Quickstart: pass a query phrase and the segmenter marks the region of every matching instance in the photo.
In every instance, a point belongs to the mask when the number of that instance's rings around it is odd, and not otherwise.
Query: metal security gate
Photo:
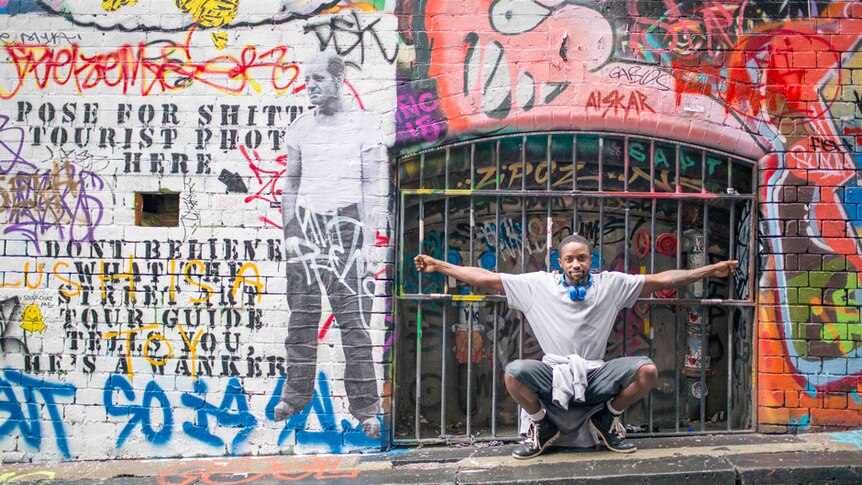
[[[506,363],[517,358],[541,358],[541,352],[522,314],[507,309],[504,296],[483,293],[437,274],[417,274],[411,259],[420,252],[451,262],[511,273],[558,269],[555,244],[568,234],[577,233],[593,242],[593,268],[643,274],[694,267],[726,259],[739,259],[740,271],[726,279],[705,281],[682,289],[659,292],[619,314],[608,344],[606,360],[625,355],[649,355],[658,365],[661,379],[649,397],[626,410],[630,436],[752,430],[754,405],[752,387],[754,308],[756,164],[725,153],[661,139],[614,134],[553,132],[481,139],[420,152],[398,160],[399,205],[397,270],[396,349],[393,377],[393,416],[395,444],[450,443],[518,439],[519,408],[506,392],[502,378]]]

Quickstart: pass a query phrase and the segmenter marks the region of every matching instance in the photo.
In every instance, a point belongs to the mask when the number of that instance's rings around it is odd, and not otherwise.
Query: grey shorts
[[[611,400],[624,388],[632,382],[639,368],[645,365],[655,365],[649,357],[638,356],[634,357],[621,357],[606,362],[603,366],[588,372],[587,378],[588,382],[584,403],[571,402],[572,406],[590,406]],[[506,373],[515,379],[524,384],[538,394],[541,401],[547,405],[552,404],[552,386],[553,374],[550,366],[539,361],[522,359],[513,361],[506,366]]]

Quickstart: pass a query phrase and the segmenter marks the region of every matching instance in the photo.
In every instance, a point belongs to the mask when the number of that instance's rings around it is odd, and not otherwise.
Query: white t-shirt
[[[313,109],[305,112],[291,123],[286,132],[286,144],[300,153],[302,172],[297,197],[297,204],[316,213],[331,213],[339,209],[362,201],[362,152],[378,148],[382,143],[377,119],[369,113],[357,110],[350,110],[337,113],[331,123],[321,124]],[[380,177],[375,173],[366,177]]]
[[[602,272],[592,275],[592,284],[587,291],[584,300],[574,301],[569,298],[567,290],[561,283],[562,275],[555,273],[536,272],[516,275],[500,273],[509,307],[524,313],[542,350],[547,354],[569,355],[576,354],[587,360],[599,360],[604,358],[608,339],[616,316],[621,309],[633,306],[641,292],[645,279],[643,275],[633,275],[617,272]]]

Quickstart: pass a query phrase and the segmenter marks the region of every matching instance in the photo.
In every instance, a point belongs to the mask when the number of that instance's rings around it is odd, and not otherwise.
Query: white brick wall
[[[34,78],[44,76],[44,64],[21,81],[7,51],[0,56],[0,114],[6,116],[3,139],[13,152],[14,173],[31,186],[29,193],[11,183],[9,174],[0,181],[0,190],[8,200],[36,200],[36,210],[28,210],[21,202],[0,207],[4,232],[0,245],[2,343],[0,387],[12,415],[0,415],[0,425],[18,415],[24,422],[0,436],[0,458],[3,462],[274,453],[294,445],[297,452],[335,451],[386,446],[387,441],[314,435],[322,430],[313,410],[308,418],[306,439],[290,433],[279,443],[285,423],[270,419],[276,386],[283,373],[289,309],[285,297],[285,251],[278,204],[282,183],[276,158],[285,154],[284,133],[292,118],[310,105],[305,92],[293,90],[304,83],[305,61],[320,48],[319,41],[302,27],[315,18],[287,20],[280,1],[241,2],[235,22],[253,22],[253,27],[226,28],[227,44],[219,51],[207,30],[192,32],[187,52],[183,46],[194,19],[168,1],[143,2],[106,13],[100,1],[60,2],[80,24],[43,10],[13,16],[0,13],[0,28],[11,40],[43,45],[53,53],[61,79],[70,69],[61,62],[76,51],[79,68],[88,56],[122,54],[132,67],[139,59],[139,45],[144,45],[148,66],[138,66],[138,77],[124,86],[109,86],[120,74],[109,68],[103,80],[90,68],[76,78],[87,86],[50,80],[41,88]],[[381,116],[383,140],[390,145],[395,137],[391,110],[395,100],[394,66],[373,49],[349,54],[347,78],[368,112]],[[348,411],[343,382],[344,360],[338,329],[332,327],[321,344],[317,364],[331,388],[321,399],[331,402],[335,423],[359,424]],[[135,226],[135,192],[180,192],[179,228]],[[197,423],[195,381],[205,383],[209,437],[191,436],[183,427]],[[390,12],[360,13],[361,18],[380,19],[379,38],[395,46],[395,19]],[[374,318],[371,334],[374,358],[379,363],[387,333],[383,320]],[[239,146],[259,132],[264,138],[249,156],[261,171],[259,180]],[[208,334],[197,343],[193,378],[190,352],[179,328],[193,336],[201,329]],[[239,106],[237,124],[222,127],[220,105]],[[219,178],[223,170],[245,183],[246,191],[231,191]],[[240,139],[236,147],[222,147],[221,129],[236,129]],[[247,407],[249,419],[239,428],[224,420]],[[118,277],[130,272],[129,257],[133,257],[135,302],[130,301],[130,280]],[[251,63],[244,78],[224,74],[241,62]],[[188,86],[174,88],[176,81],[197,68],[202,70]],[[288,90],[274,73],[293,72],[299,74]],[[187,73],[173,72],[161,50],[173,42],[177,49],[164,53]],[[90,142],[75,146],[75,129],[89,130]],[[95,120],[84,123],[84,106],[98,104]],[[153,78],[158,67],[167,67],[165,88]],[[109,243],[100,257],[95,246],[104,241],[119,242],[119,255]],[[139,167],[127,167],[126,154],[141,153]],[[267,105],[282,108],[268,127]],[[67,162],[72,169],[47,176],[55,165]],[[237,286],[234,274],[245,264],[245,283]],[[201,147],[198,130],[210,130],[212,138]],[[20,48],[17,68],[26,69],[25,46]],[[190,300],[208,295],[202,284],[212,288],[209,300],[196,304]],[[245,242],[257,243],[254,259],[246,253]],[[206,172],[198,163],[198,157],[212,157]],[[249,376],[250,362],[258,364],[261,376]],[[61,385],[71,386],[64,396],[49,390]],[[171,160],[187,157],[186,173]],[[250,314],[260,315],[256,328],[248,328]],[[241,394],[226,394],[229,385],[241,385]],[[52,424],[49,410],[58,412],[63,422]],[[125,334],[142,326],[149,327],[128,340]],[[391,255],[380,248],[379,261],[391,262]],[[115,383],[106,403],[105,388],[110,378]],[[130,33],[112,29],[116,24],[132,26]],[[378,365],[378,389],[383,389],[382,366]],[[375,291],[375,299],[391,298],[391,293]],[[226,255],[225,241],[239,245]],[[163,128],[174,139],[165,147]],[[200,274],[204,265],[219,277]],[[24,228],[13,224],[37,218]],[[32,431],[35,420],[41,422],[41,432]],[[303,439],[319,443],[303,449]],[[282,256],[269,261],[270,249]],[[190,255],[190,240],[200,243]],[[231,444],[240,431],[248,435]],[[102,261],[107,273],[100,283]]]

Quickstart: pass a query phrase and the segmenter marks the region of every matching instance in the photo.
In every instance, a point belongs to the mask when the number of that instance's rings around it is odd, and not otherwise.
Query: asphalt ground
[[[306,483],[315,484],[623,484],[862,484],[862,434],[861,430],[836,433],[811,433],[795,435],[735,434],[636,439],[639,450],[631,454],[618,454],[600,448],[590,449],[553,448],[532,460],[515,460],[510,454],[516,445],[491,442],[472,446],[403,448],[381,453],[334,455],[245,457],[90,461],[62,463],[0,465],[0,483],[64,483],[77,484],[112,483],[178,485]]]

